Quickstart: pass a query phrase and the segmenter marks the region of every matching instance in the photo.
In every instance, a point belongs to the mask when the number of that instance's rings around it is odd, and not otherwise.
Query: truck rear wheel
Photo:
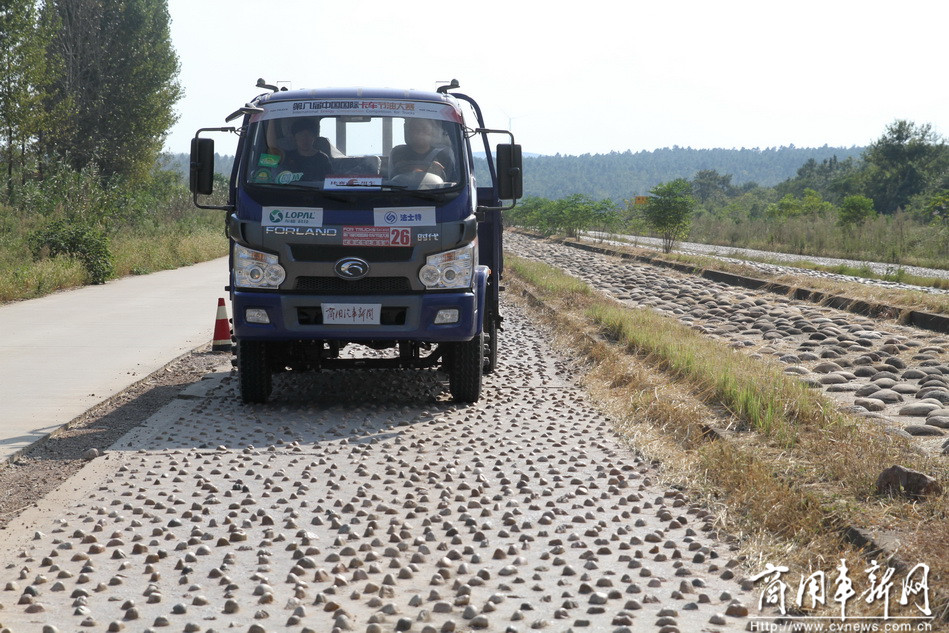
[[[448,363],[449,387],[452,397],[459,402],[477,402],[480,397],[482,385],[482,376],[484,365],[484,333],[480,333],[469,341],[453,343],[449,356]]]
[[[268,356],[267,344],[262,341],[245,341],[239,340],[237,344],[238,375],[241,398],[244,403],[265,403],[272,392],[272,373]]]

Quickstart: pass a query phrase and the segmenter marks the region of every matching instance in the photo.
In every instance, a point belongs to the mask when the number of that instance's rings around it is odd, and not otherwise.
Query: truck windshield
[[[321,190],[446,190],[459,186],[467,177],[463,158],[460,116],[455,117],[455,111],[442,105],[398,103],[399,108],[378,115],[367,101],[338,103],[329,101],[275,102],[252,122],[246,147],[246,183],[252,185],[305,187]]]

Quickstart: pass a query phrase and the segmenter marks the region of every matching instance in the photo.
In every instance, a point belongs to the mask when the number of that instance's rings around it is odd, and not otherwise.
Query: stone
[[[919,390],[917,396],[921,399],[931,398],[943,404],[949,404],[949,390],[938,388],[933,389],[925,388]]]
[[[855,395],[859,397],[867,397],[871,396],[877,392],[882,390],[879,386],[873,383],[869,383],[861,387],[856,390]]]
[[[880,389],[872,394],[873,398],[883,401],[884,403],[891,404],[902,402],[904,399],[902,395],[890,389]]]
[[[943,487],[932,477],[920,472],[895,465],[881,472],[876,484],[878,494],[902,495],[912,499],[921,499],[930,495],[940,495]]]
[[[874,398],[855,398],[854,404],[867,410],[875,412],[884,410],[886,408],[886,404],[881,400]]]
[[[725,614],[732,617],[746,617],[749,612],[747,607],[738,603],[731,603],[727,608]]]
[[[908,404],[900,408],[899,415],[903,416],[918,417],[924,417],[933,411],[941,408],[935,404],[917,402],[915,403]]]
[[[931,415],[926,419],[925,424],[929,426],[932,426],[943,429],[949,429],[949,416],[933,416]]]
[[[86,461],[90,461],[95,459],[101,455],[100,449],[95,448],[89,448],[82,453],[81,458]]]

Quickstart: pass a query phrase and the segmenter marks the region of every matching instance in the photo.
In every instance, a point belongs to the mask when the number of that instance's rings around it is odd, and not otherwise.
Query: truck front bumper
[[[237,339],[280,341],[309,340],[451,342],[470,340],[482,330],[485,290],[487,275],[485,270],[479,270],[476,274],[474,290],[454,292],[432,292],[420,294],[360,296],[335,295],[287,294],[234,290],[231,297],[232,303],[234,334]],[[382,306],[380,324],[326,324],[322,323],[323,305],[340,304],[349,306],[372,305]],[[436,323],[436,316],[445,310],[457,312],[457,321],[448,323]],[[247,317],[259,321],[265,312],[268,323],[250,322]]]

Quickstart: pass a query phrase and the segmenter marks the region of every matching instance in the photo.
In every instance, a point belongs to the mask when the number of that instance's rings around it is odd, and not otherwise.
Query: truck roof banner
[[[427,102],[384,99],[317,99],[315,100],[275,101],[263,103],[264,112],[254,115],[250,122],[298,116],[363,116],[399,117],[408,118],[423,118],[462,123],[462,115],[458,108],[451,104]]]

